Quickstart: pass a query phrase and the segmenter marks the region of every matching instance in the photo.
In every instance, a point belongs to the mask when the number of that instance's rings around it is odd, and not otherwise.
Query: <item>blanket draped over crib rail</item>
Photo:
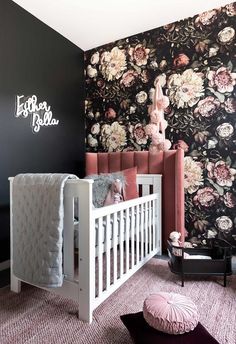
[[[64,174],[19,174],[14,178],[13,185],[13,219],[13,269],[15,276],[26,282],[44,287],[60,287],[63,282],[62,257],[63,229],[64,208],[63,205],[63,191],[64,185],[67,179],[76,179],[76,175]]]

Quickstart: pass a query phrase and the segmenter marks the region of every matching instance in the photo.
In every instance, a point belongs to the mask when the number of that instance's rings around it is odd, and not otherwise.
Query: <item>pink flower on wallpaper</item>
[[[142,124],[139,123],[134,126],[133,135],[136,140],[136,141],[139,145],[144,144],[146,144],[148,138],[144,128],[142,125]]]
[[[189,147],[186,142],[182,140],[178,140],[174,145],[173,143],[173,149],[177,149],[180,148],[184,150],[184,152],[188,152]]]
[[[100,88],[104,88],[105,87],[105,83],[104,79],[100,78],[96,81],[97,86]]]
[[[205,118],[211,117],[216,113],[220,107],[220,101],[216,98],[212,96],[209,96],[204,99],[199,101],[194,111],[194,115],[197,116],[201,115],[203,117],[207,117]]]
[[[208,177],[213,180],[215,180],[218,185],[223,186],[231,187],[234,180],[235,179],[236,169],[232,168],[229,167],[224,161],[220,160],[215,163],[211,162],[207,163],[206,167],[208,172]]]
[[[199,189],[193,199],[194,204],[200,208],[201,207],[205,208],[209,208],[216,204],[217,200],[219,199],[219,195],[216,191],[216,190],[211,187],[204,187],[206,188]]]
[[[124,73],[120,82],[121,86],[122,84],[126,87],[129,87],[133,85],[137,76],[138,76],[138,73],[136,71],[132,70],[128,70],[128,71]]]
[[[173,64],[175,68],[179,68],[187,66],[189,64],[189,60],[190,61],[188,56],[182,53],[178,54],[174,59]]]
[[[111,107],[107,109],[105,113],[105,117],[109,119],[113,119],[116,118],[116,111],[112,108]]]
[[[236,16],[236,4],[235,2],[230,4],[229,4],[225,6],[227,15],[230,17]]]
[[[236,205],[236,197],[233,193],[229,192],[227,192],[224,196],[223,198],[224,202],[225,205],[229,208],[234,208]]]
[[[221,67],[215,71],[209,71],[207,75],[207,77],[209,80],[209,86],[216,89],[218,91],[222,93],[231,92],[232,92],[236,83],[236,73],[232,73],[225,67]]]
[[[204,12],[197,17],[195,21],[195,25],[198,27],[207,26],[212,24],[217,18],[218,11],[214,9],[213,10],[207,11]]]
[[[176,23],[169,23],[171,24],[167,24],[162,27],[167,31],[171,32],[175,29],[176,25]]]
[[[139,66],[146,65],[149,55],[150,49],[146,48],[141,44],[139,44],[134,47],[129,48],[129,54],[131,58],[131,61],[135,61],[136,65]]]

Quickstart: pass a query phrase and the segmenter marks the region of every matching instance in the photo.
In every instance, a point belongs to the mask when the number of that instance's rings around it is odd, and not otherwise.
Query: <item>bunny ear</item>
[[[155,107],[157,106],[157,102],[161,100],[163,97],[162,87],[161,86],[159,82],[157,82],[156,85],[155,89],[154,98]]]

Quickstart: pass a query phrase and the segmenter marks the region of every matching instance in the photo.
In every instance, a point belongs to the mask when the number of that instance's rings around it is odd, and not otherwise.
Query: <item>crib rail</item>
[[[79,195],[78,202],[79,224],[78,249],[79,283],[79,316],[81,320],[92,322],[92,311],[127,280],[130,276],[149,260],[152,256],[161,252],[161,215],[160,210],[161,196],[161,181],[160,176],[154,175],[146,175],[138,177],[138,182],[141,186],[140,190],[144,196],[140,198],[101,208],[93,209],[92,202],[92,180],[71,180],[67,182],[65,189],[65,204],[69,208],[65,210],[65,228],[71,227],[75,217],[73,203],[75,198]],[[75,281],[74,250],[74,236],[73,231],[65,231],[64,260],[64,270],[67,281]],[[149,195],[153,190],[157,193]]]
[[[109,209],[102,208],[93,211],[93,218],[98,238],[96,247],[98,254],[95,258],[95,296],[94,305],[96,307],[126,280],[152,256],[157,253],[160,239],[156,233],[160,232],[157,229],[158,224],[156,220],[156,212],[158,200],[158,194],[146,196],[134,201],[130,201],[114,206],[109,206]],[[106,248],[104,251],[104,245]]]

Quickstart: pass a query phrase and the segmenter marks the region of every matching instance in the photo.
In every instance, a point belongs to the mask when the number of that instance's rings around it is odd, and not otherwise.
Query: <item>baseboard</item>
[[[5,260],[7,261],[0,262],[0,271],[6,270],[6,269],[10,268],[10,260]]]

